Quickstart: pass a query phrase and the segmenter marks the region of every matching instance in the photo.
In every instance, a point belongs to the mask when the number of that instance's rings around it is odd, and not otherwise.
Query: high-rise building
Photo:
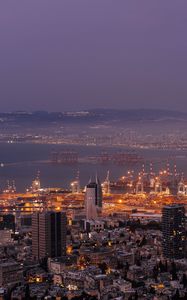
[[[66,228],[67,220],[65,212],[58,212],[48,211],[50,212],[34,213],[32,219],[32,250],[33,258],[38,259],[49,257],[58,257],[62,256],[66,254]]]
[[[86,219],[96,219],[99,213],[101,212],[102,208],[102,188],[99,180],[97,176],[96,175],[96,180],[95,182],[91,182],[90,180],[89,184],[86,187],[85,201]]]
[[[180,259],[184,257],[185,255],[185,209],[183,205],[179,204],[173,204],[175,205],[170,205],[163,207],[162,214],[162,221],[163,243],[163,254],[166,258],[173,259]]]

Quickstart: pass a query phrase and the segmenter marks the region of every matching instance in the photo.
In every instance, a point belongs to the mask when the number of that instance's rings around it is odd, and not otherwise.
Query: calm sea
[[[84,186],[88,181],[90,177],[97,173],[102,181],[106,176],[107,171],[110,170],[110,174],[111,180],[115,180],[119,177],[125,174],[128,169],[135,169],[137,172],[141,170],[142,162],[140,162],[135,165],[124,164],[122,165],[111,164],[90,163],[85,159],[81,163],[70,165],[54,164],[50,162],[50,154],[53,149],[59,151],[67,149],[71,149],[77,151],[80,157],[85,158],[88,156],[94,156],[100,153],[103,149],[103,147],[89,146],[64,146],[60,145],[56,146],[52,145],[36,144],[16,144],[0,143],[0,163],[5,165],[0,168],[0,189],[4,189],[6,185],[7,180],[15,180],[18,191],[22,192],[31,185],[32,180],[35,178],[38,170],[40,171],[41,181],[42,187],[58,187],[67,188],[72,180],[74,180],[78,170],[80,173],[80,178],[81,186]],[[149,161],[153,161],[155,170],[166,166],[167,160],[171,163],[171,168],[176,162],[179,171],[184,172],[187,176],[187,152],[181,151],[155,150],[136,150],[136,153],[145,159],[147,170],[149,167]],[[107,151],[114,153],[121,148],[107,148]]]

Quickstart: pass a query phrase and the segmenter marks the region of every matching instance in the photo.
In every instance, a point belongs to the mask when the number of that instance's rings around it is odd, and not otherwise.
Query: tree
[[[172,263],[172,269],[171,270],[172,280],[177,280],[178,279],[177,272],[176,264],[173,262]]]
[[[150,288],[150,293],[154,295],[155,293],[155,288],[153,287]]]
[[[48,267],[47,264],[48,259],[49,258],[45,257],[44,258],[40,260],[40,266],[46,271],[48,271]]]
[[[138,300],[138,292],[136,291],[134,296],[134,300]]]
[[[169,271],[168,270],[168,263],[166,259],[165,266],[165,272]]]
[[[187,278],[185,272],[182,277],[182,279],[181,283],[182,283],[184,288],[186,288],[187,286]]]
[[[172,299],[175,300],[179,300],[180,298],[179,290],[177,289],[175,294]]]
[[[160,261],[159,260],[159,265],[158,266],[161,273],[164,272],[165,272],[165,265]]]
[[[30,288],[28,283],[26,284],[25,293],[25,300],[30,299]]]
[[[153,271],[153,277],[155,280],[156,282],[157,280],[158,275],[159,271],[158,273],[158,267],[156,266],[154,266]]]
[[[125,265],[125,268],[128,272],[129,268],[129,265],[128,260]]]
[[[117,263],[117,270],[121,270],[123,267],[123,263],[118,260]]]
[[[98,265],[101,270],[102,274],[106,274],[106,272],[108,268],[106,263],[104,262],[102,263],[101,263]]]

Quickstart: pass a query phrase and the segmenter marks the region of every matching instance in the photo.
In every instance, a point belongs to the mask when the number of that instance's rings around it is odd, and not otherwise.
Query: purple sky
[[[187,0],[70,0],[5,0],[0,2],[0,92],[1,106],[0,111],[11,110],[72,110],[92,108],[165,108],[181,110],[187,110]]]

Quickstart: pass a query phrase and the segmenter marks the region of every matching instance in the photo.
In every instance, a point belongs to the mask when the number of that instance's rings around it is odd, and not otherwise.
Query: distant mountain
[[[153,121],[170,119],[183,120],[187,120],[187,113],[180,112],[176,111],[161,110],[145,109],[140,109],[120,110],[116,110],[112,109],[108,110],[102,109],[98,109],[96,110],[92,110],[91,112],[97,115],[103,116],[103,117],[107,119],[114,118],[125,121],[144,121]]]
[[[0,113],[0,123],[28,123],[32,122],[39,123],[54,123],[52,122],[76,123],[76,122],[80,123],[108,122],[135,122],[144,121],[163,122],[175,120],[176,121],[187,121],[187,113],[175,111],[162,110],[144,109],[117,110],[114,109],[94,109],[85,111],[65,112],[48,112],[44,111],[28,112],[23,111],[4,113]]]

